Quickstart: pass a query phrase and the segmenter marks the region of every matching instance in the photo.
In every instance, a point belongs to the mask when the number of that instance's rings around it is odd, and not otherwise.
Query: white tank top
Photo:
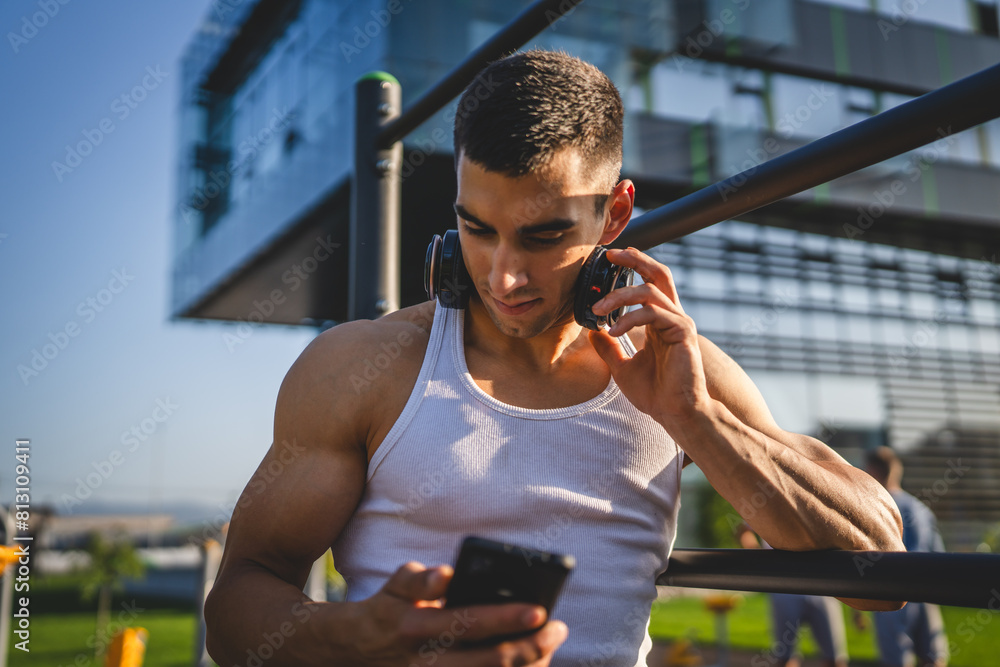
[[[470,534],[530,548],[574,555],[577,563],[552,613],[569,627],[569,637],[554,655],[552,666],[645,666],[649,649],[648,622],[657,576],[665,570],[675,535],[683,453],[661,426],[633,406],[612,380],[601,394],[583,403],[559,409],[528,409],[505,404],[488,395],[474,382],[466,366],[463,340],[464,311],[437,307],[425,357],[414,388],[402,412],[369,463],[364,497],[333,547],[336,565],[348,584],[348,601],[373,596],[396,569],[411,559],[428,565],[453,564],[462,538]],[[630,342],[620,338],[627,354],[635,354]]]

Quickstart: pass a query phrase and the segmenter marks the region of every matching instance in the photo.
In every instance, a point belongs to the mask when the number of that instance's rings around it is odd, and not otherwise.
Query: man
[[[617,290],[593,307],[599,316],[627,304],[634,307],[608,331],[586,332],[573,319],[573,285],[593,247],[613,241],[629,222],[635,197],[632,181],[620,180],[623,109],[617,90],[599,69],[563,54],[532,50],[497,61],[481,74],[493,90],[485,100],[472,85],[463,96],[455,127],[458,232],[474,293],[464,311],[423,304],[375,320],[346,323],[321,334],[292,366],[278,394],[273,445],[245,490],[233,518],[220,574],[206,606],[209,651],[220,664],[248,664],[267,656],[271,664],[446,665],[643,665],[650,646],[647,628],[656,575],[665,568],[675,533],[680,471],[686,453],[734,506],[764,489],[775,492],[751,520],[755,530],[777,549],[901,549],[899,518],[886,491],[818,441],[778,429],[750,378],[712,343],[700,337],[681,305],[668,269],[636,249],[608,251],[610,261],[637,270],[645,284]],[[578,561],[549,620],[541,607],[513,604],[440,609],[452,571],[448,564],[466,533],[571,555]],[[343,603],[312,603],[301,591],[311,563],[330,546],[350,589]],[[396,358],[369,385],[350,381],[386,349]],[[484,647],[478,640],[533,629],[525,638]],[[264,477],[278,459],[282,473]]]
[[[910,602],[901,610],[874,614],[876,632],[882,663],[888,667],[902,667],[911,653],[915,656],[920,667],[944,667],[947,663],[947,640],[939,607],[930,603]],[[945,548],[933,513],[925,504],[901,488],[903,464],[890,447],[880,447],[867,454],[866,467],[870,475],[886,488],[898,506],[903,522],[903,542],[907,551],[924,552],[944,552]]]

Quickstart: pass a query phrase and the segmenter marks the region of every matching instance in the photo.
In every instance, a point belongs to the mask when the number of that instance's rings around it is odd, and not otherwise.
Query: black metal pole
[[[613,245],[617,247],[631,246],[646,249],[751,211],[789,196],[959,132],[1000,116],[1000,65],[995,65],[977,73],[760,164],[635,218]]]
[[[538,0],[523,11],[502,29],[470,55],[461,63],[404,111],[398,118],[384,127],[378,135],[378,147],[386,147],[400,140],[428,119],[462,91],[487,64],[518,48],[574,8],[581,0]]]
[[[712,549],[674,549],[666,571],[657,579],[657,585],[779,593],[809,594],[858,599],[930,602],[938,604],[1000,610],[1000,555],[957,553],[922,553],[859,551],[792,552],[776,550]]]
[[[350,234],[348,319],[373,319],[398,309],[400,305],[400,172],[402,160],[402,144],[398,142],[388,147],[376,147],[376,136],[385,124],[398,116],[401,104],[401,89],[397,80],[385,72],[372,72],[361,77],[356,84],[354,172],[352,186]]]

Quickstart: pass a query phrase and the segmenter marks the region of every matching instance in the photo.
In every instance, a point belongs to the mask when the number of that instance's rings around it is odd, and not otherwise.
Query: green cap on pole
[[[359,77],[358,82],[368,80],[373,80],[387,82],[399,85],[399,81],[390,73],[382,71],[371,71]]]

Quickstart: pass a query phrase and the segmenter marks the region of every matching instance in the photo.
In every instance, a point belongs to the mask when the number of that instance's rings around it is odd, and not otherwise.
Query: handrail
[[[1000,555],[964,553],[920,553],[868,551],[823,551],[795,552],[772,549],[674,549],[666,570],[657,580],[657,585],[779,593],[792,593],[875,600],[930,602],[937,604],[1000,610]]]
[[[482,69],[491,62],[522,46],[530,39],[544,30],[583,0],[538,0],[523,11],[508,24],[471,54],[435,85],[381,130],[377,138],[378,148],[386,148],[403,138],[443,107],[449,101],[460,94]]]
[[[633,246],[644,250],[740,215],[940,139],[947,139],[956,133],[1000,116],[1000,63],[786,153],[762,162],[724,180],[645,213],[635,219],[612,245],[616,247]],[[766,143],[760,152],[767,154]]]

